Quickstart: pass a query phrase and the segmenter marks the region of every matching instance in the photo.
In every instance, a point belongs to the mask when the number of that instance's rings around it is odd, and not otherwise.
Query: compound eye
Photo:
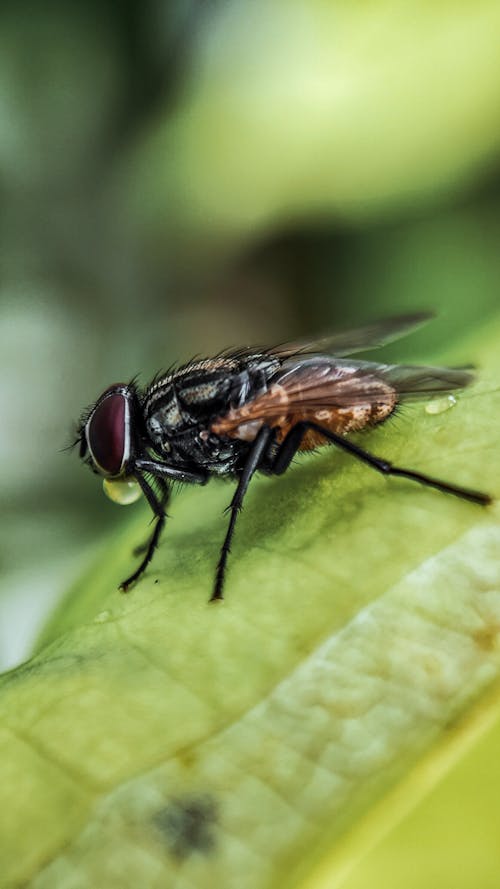
[[[128,408],[126,396],[118,392],[108,396],[96,407],[87,424],[86,435],[92,457],[97,469],[105,475],[116,476],[122,472],[125,462],[128,457],[129,444],[128,439]]]

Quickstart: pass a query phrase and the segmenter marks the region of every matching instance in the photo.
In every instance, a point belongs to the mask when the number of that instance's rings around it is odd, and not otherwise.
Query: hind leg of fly
[[[304,435],[309,429],[318,432],[331,442],[373,468],[385,475],[404,477],[441,491],[478,504],[485,505],[491,503],[492,498],[487,494],[443,481],[416,471],[397,466],[364,450],[357,445],[345,438],[314,422],[301,422],[291,429],[278,450],[272,469],[273,474],[279,475],[286,471],[300,447]]]

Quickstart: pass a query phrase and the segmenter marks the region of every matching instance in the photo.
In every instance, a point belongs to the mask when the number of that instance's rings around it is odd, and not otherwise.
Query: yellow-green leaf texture
[[[73,589],[48,628],[36,657],[0,681],[1,836],[0,869],[2,887],[28,886],[32,889],[155,889],[222,886],[255,889],[283,886],[325,887],[352,883],[365,855],[468,750],[468,755],[500,713],[498,696],[500,605],[500,525],[497,505],[485,509],[399,479],[388,480],[331,448],[300,459],[284,478],[254,480],[238,524],[223,605],[208,605],[214,566],[228,519],[220,514],[231,497],[232,485],[212,483],[205,490],[185,489],[175,498],[163,543],[144,579],[126,596],[115,589],[133,564],[132,549],[147,532],[148,512],[141,508],[124,527],[117,509],[117,538],[103,542],[102,557]],[[495,493],[499,493],[499,325],[490,325],[446,359],[480,364],[480,382],[459,396],[456,407],[433,416],[417,403],[362,439],[366,447],[395,462]],[[390,873],[379,860],[376,885],[391,886]]]

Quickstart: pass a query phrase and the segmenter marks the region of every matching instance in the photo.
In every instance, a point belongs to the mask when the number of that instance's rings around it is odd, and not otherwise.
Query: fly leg
[[[125,592],[140,577],[151,560],[160,538],[166,519],[165,509],[170,496],[170,489],[167,479],[188,483],[205,484],[208,479],[208,474],[199,472],[195,473],[187,470],[175,468],[151,459],[136,459],[131,469],[131,473],[139,484],[152,510],[156,524],[150,540],[136,549],[134,554],[140,555],[144,552],[144,558],[135,572],[120,585],[119,589]],[[160,492],[158,497],[150,483],[146,481],[143,472],[153,476]]]
[[[279,448],[273,466],[273,474],[281,474],[287,469],[299,447],[303,437],[308,429],[318,432],[331,442],[373,468],[385,475],[404,477],[472,502],[483,505],[491,503],[492,499],[489,495],[472,489],[464,488],[418,472],[397,466],[364,450],[357,445],[345,438],[314,422],[301,422],[292,429]]]
[[[221,550],[217,566],[213,591],[210,601],[223,599],[223,589],[227,558],[229,554],[237,516],[242,507],[244,497],[251,479],[257,469],[274,433],[269,427],[263,427],[256,437],[240,476],[237,487],[227,511],[231,512],[228,529]]]
[[[127,592],[130,586],[135,583],[145,570],[152,558],[159,541],[166,519],[165,507],[170,493],[168,486],[164,480],[160,480],[160,486],[161,494],[159,498],[151,486],[142,475],[136,474],[135,476],[154,514],[156,521],[153,533],[149,541],[140,550],[146,552],[138,568],[125,580],[120,584],[119,589],[123,592]]]
[[[160,496],[159,500],[162,510],[165,512],[170,499],[171,489],[162,477],[156,477],[156,483],[160,492]],[[140,544],[134,548],[133,553],[134,556],[139,556],[148,551],[150,543],[149,539],[142,544]],[[153,522],[155,517],[156,513],[153,517]]]
[[[271,468],[272,475],[281,475],[288,469],[299,449],[303,438],[306,433],[308,428],[308,424],[304,422],[298,422],[289,432],[279,447]]]

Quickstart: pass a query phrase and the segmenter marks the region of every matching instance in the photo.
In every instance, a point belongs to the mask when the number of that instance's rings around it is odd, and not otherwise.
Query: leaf
[[[134,214],[169,232],[168,242],[192,252],[195,234],[202,244],[233,243],[277,224],[286,227],[291,220],[333,211],[338,219],[361,220],[427,201],[437,193],[462,186],[488,165],[498,149],[500,134],[497,110],[500,97],[500,8],[496,0],[464,0],[460,4],[408,2],[402,9],[391,0],[381,0],[374,4],[344,4],[313,0],[256,0],[251,4],[222,5],[200,34],[189,85],[173,116],[168,110],[148,135],[129,170]]]
[[[103,546],[103,556],[75,588],[48,627],[36,657],[0,679],[2,781],[0,867],[4,887],[52,888],[237,886],[259,889],[282,885],[314,887],[340,885],[372,847],[457,758],[457,735],[477,739],[488,694],[499,673],[498,636],[500,621],[499,508],[484,509],[398,479],[387,480],[331,449],[305,457],[283,478],[255,480],[237,528],[224,604],[208,605],[214,565],[227,521],[221,514],[231,495],[232,486],[214,483],[203,490],[185,490],[176,498],[164,541],[147,575],[127,596],[115,589],[132,564],[131,550],[146,532],[146,510]],[[461,395],[455,408],[435,415],[416,404],[362,440],[366,447],[398,463],[498,493],[499,325],[490,325],[452,360],[476,359],[482,365],[481,382]],[[498,697],[489,702],[490,722],[500,714]],[[428,775],[422,787],[417,770]]]

